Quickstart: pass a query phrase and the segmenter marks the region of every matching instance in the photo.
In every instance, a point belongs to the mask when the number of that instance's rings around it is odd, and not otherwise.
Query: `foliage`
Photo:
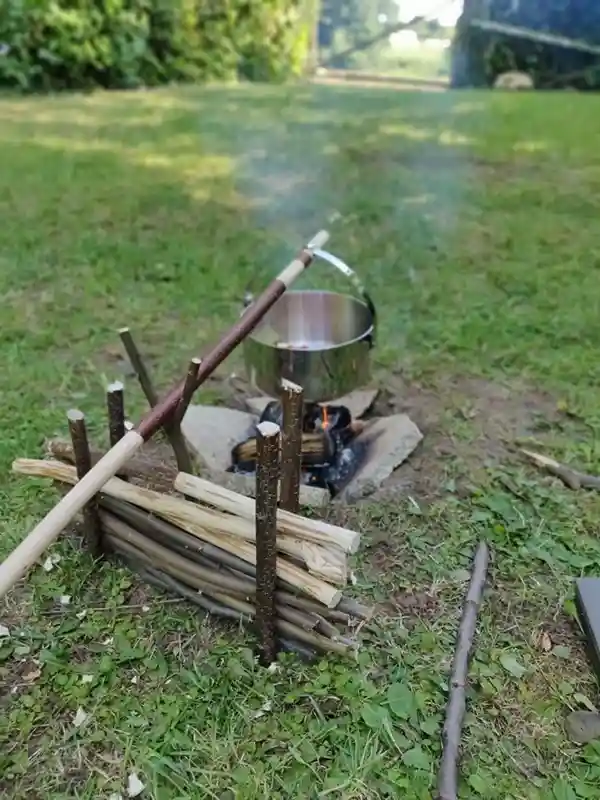
[[[323,0],[319,26],[319,44],[322,55],[331,59],[331,65],[340,68],[355,68],[367,64],[373,66],[387,48],[387,40],[380,41],[366,52],[362,52],[361,43],[368,40],[382,31],[384,26],[394,22],[397,18],[398,10],[394,0],[376,0],[376,2],[364,2],[364,0]],[[335,53],[344,53],[352,47],[357,51],[337,59]]]
[[[257,4],[244,0],[226,0],[218,4],[212,0],[4,0],[0,6],[0,41],[3,45],[3,54],[0,58],[0,86],[28,91],[53,91],[62,89],[127,88],[178,81],[243,78],[255,80],[279,80],[302,71],[308,43],[307,24],[301,13],[302,0],[263,0]]]
[[[457,25],[453,48],[452,83],[456,86],[491,86],[496,77],[504,71],[517,70],[530,73],[537,88],[556,88],[571,86],[580,89],[596,89],[600,87],[600,61],[597,55],[585,52],[481,30],[469,25],[470,18],[488,18],[494,21],[527,28],[536,31],[547,31],[554,34],[595,44],[600,43],[600,6],[588,0],[553,0],[543,3],[538,0],[524,0],[517,4],[503,0],[492,0],[484,6],[480,0],[466,1],[463,13]]]

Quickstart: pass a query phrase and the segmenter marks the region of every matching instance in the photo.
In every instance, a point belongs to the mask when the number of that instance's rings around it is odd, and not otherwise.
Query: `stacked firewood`
[[[185,598],[215,615],[240,621],[253,621],[256,614],[256,501],[189,474],[179,472],[174,485],[179,494],[168,494],[136,485],[133,480],[116,477],[107,482],[97,500],[97,513],[104,547],[122,557],[149,582]],[[277,513],[276,562],[276,626],[284,645],[290,649],[330,651],[343,654],[357,649],[352,633],[357,622],[369,618],[370,610],[341,594],[349,578],[347,556],[358,549],[360,535],[350,530],[279,509]],[[17,459],[12,466],[15,472],[37,478],[48,478],[60,484],[71,485],[77,482],[77,470],[57,456],[74,462],[74,453],[67,442],[54,441],[47,444],[52,460]]]

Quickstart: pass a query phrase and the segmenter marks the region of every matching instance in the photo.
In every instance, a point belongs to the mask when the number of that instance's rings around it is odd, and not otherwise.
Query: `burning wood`
[[[301,423],[301,482],[307,485],[328,489],[332,497],[342,491],[360,468],[366,455],[366,445],[358,438],[367,423],[353,419],[348,407],[336,405],[309,403],[304,408]],[[231,454],[232,464],[229,471],[245,474],[253,474],[256,467],[256,437],[252,436],[234,447]],[[265,408],[257,424],[267,421],[283,426],[284,404],[273,400]]]

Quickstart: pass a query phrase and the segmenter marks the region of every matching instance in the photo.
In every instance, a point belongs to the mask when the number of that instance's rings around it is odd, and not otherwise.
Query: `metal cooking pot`
[[[244,355],[247,370],[252,383],[268,395],[279,396],[281,379],[287,379],[303,387],[305,399],[312,402],[321,402],[336,399],[366,384],[370,378],[370,351],[373,346],[376,326],[376,312],[373,303],[353,270],[341,260],[328,252],[318,249],[314,251],[315,258],[323,260],[335,267],[352,282],[358,297],[329,291],[295,290],[287,291],[268,312],[258,326],[244,341]],[[245,304],[252,302],[252,298],[248,297]]]

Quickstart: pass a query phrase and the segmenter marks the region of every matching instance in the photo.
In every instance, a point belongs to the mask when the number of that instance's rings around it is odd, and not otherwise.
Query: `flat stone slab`
[[[218,406],[190,405],[182,422],[182,431],[188,443],[210,480],[247,496],[254,496],[255,485],[252,477],[226,472],[231,463],[231,449],[250,435],[257,420],[256,414]],[[359,438],[368,445],[367,457],[358,472],[336,499],[351,503],[372,494],[415,449],[423,438],[422,433],[407,415],[400,414],[378,418],[368,423]],[[329,492],[318,487],[301,486],[300,501],[302,506],[323,507],[330,502]],[[266,404],[270,398],[260,398]]]
[[[423,438],[423,434],[405,413],[391,416],[379,418],[370,423],[361,435],[361,441],[368,441],[368,450],[365,462],[347,486],[336,498],[345,502],[352,503],[377,491],[394,470],[403,463],[416,448]]]
[[[202,465],[210,470],[225,471],[231,464],[231,451],[233,447],[251,435],[256,418],[254,414],[218,406],[190,405],[181,423],[182,432],[186,440]]]
[[[378,389],[371,390],[358,390],[336,400],[332,400],[329,404],[346,406],[349,410],[353,419],[360,419],[373,405],[379,393]],[[260,416],[269,402],[271,402],[274,398],[267,396],[257,396],[259,397],[250,398],[245,401],[247,408],[253,413]]]

